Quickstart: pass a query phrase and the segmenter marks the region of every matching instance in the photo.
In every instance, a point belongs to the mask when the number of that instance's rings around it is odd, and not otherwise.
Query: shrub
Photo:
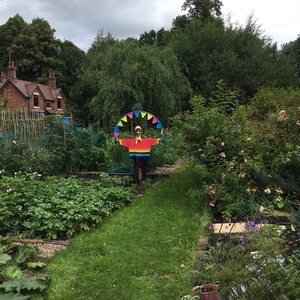
[[[243,214],[254,216],[258,214],[262,205],[266,209],[279,209],[290,210],[292,202],[298,200],[300,195],[299,161],[300,123],[299,113],[300,109],[299,102],[299,90],[292,90],[284,91],[276,89],[261,89],[253,99],[248,107],[237,107],[229,114],[225,114],[226,110],[220,109],[216,105],[212,107],[206,107],[204,98],[194,97],[191,101],[192,111],[177,116],[173,119],[175,129],[179,131],[177,144],[193,162],[190,173],[195,173],[198,165],[204,165],[206,170],[205,185],[213,185],[217,187],[217,197],[215,205],[215,213],[231,218]],[[202,174],[195,174],[195,178],[199,183],[199,189],[202,189]],[[267,108],[262,108],[263,104]],[[196,195],[195,191],[191,194]]]

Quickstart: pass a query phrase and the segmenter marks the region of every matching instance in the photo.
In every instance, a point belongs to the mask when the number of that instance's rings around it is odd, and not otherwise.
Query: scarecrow
[[[152,119],[151,123],[155,125],[155,127],[161,130],[162,135],[163,131],[161,124],[158,119],[151,114],[146,112],[141,111],[138,111],[127,114],[116,124],[114,135],[116,141],[118,141],[120,145],[128,148],[129,154],[129,158],[134,160],[134,167],[133,182],[137,184],[146,179],[148,161],[150,158],[151,147],[157,145],[160,141],[164,141],[163,135],[159,138],[142,138],[143,130],[141,126],[135,126],[134,131],[134,138],[124,139],[120,139],[118,138],[120,131],[119,127],[123,127],[123,122],[127,122],[128,118],[133,119],[134,116],[140,116],[145,117],[148,121]]]

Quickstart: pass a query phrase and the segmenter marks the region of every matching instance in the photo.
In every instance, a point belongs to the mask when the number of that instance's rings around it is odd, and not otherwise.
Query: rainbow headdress
[[[119,119],[114,128],[114,140],[116,143],[123,126],[124,127],[130,121],[134,121],[134,119],[138,119],[141,118],[152,124],[154,128],[160,130],[161,140],[163,140],[164,134],[164,130],[162,125],[158,118],[154,115],[148,112],[144,111],[133,111],[124,115]]]

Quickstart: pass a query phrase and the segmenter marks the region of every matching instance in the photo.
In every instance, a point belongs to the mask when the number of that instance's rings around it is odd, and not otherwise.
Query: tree
[[[18,14],[17,14],[13,17],[9,18],[7,22],[4,24],[0,26],[0,38],[1,42],[0,47],[0,63],[1,69],[5,70],[6,67],[8,62],[9,58],[12,58],[14,60],[18,57],[18,53],[13,53],[11,48],[14,43],[15,37],[21,32],[23,28],[27,26],[27,24],[22,17]]]
[[[60,67],[60,72],[61,76],[58,79],[59,85],[63,90],[66,97],[69,98],[69,95],[72,88],[77,85],[78,82],[83,74],[84,70],[84,66],[86,61],[86,55],[84,51],[80,49],[70,41],[59,41],[59,49],[58,58],[62,63]]]
[[[107,50],[117,42],[117,39],[114,38],[110,32],[109,31],[106,35],[103,29],[101,30],[99,30],[90,48],[88,49],[87,56],[89,62],[92,62],[96,56],[107,51]]]
[[[185,30],[190,21],[187,17],[186,15],[180,15],[182,16],[178,16],[173,20],[172,25],[171,31],[172,33],[181,32]]]
[[[99,82],[99,71],[88,68],[84,72],[80,77],[78,81],[72,88],[70,92],[70,98],[68,104],[68,109],[72,114],[74,118],[84,126],[86,126],[94,121],[90,109],[90,103],[94,96],[98,94],[99,88],[98,86]]]
[[[184,30],[178,31],[174,34],[170,46],[177,55],[184,73],[188,78],[195,94],[201,95],[206,98],[210,97],[216,85],[219,80],[224,80],[224,84],[231,90],[239,90],[244,102],[250,97],[252,97],[260,86],[269,86],[286,87],[295,85],[295,73],[294,68],[288,59],[282,56],[277,49],[276,45],[263,35],[252,16],[251,15],[244,26],[236,26],[230,25],[226,27],[223,20],[219,18],[213,19],[204,23],[198,19],[192,19]]]
[[[113,125],[117,117],[130,111],[137,110],[144,110],[152,112],[163,122],[167,125],[170,116],[178,111],[191,96],[189,84],[180,71],[177,59],[169,47],[160,48],[148,46],[140,47],[135,43],[127,41],[121,41],[109,49],[101,62],[102,66],[100,70],[98,83],[99,89],[98,94],[91,100],[91,109],[97,120],[102,121],[104,126],[109,126]]]
[[[292,61],[293,65],[295,65],[296,69],[296,75],[299,80],[300,78],[300,36],[294,41],[292,41],[286,44],[284,44],[281,51],[284,56],[289,57]]]
[[[58,61],[58,41],[54,36],[55,30],[51,28],[48,22],[40,18],[32,19],[32,23],[24,26],[14,39],[13,43],[10,48],[15,58],[16,64],[21,75],[22,79],[31,81],[46,82],[50,72],[54,72],[58,74],[62,62]]]
[[[98,85],[99,81],[99,76],[102,65],[103,58],[107,52],[117,41],[109,31],[106,35],[103,30],[99,30],[91,46],[88,51],[85,59],[83,59],[82,54],[78,52],[77,55],[84,61],[84,65],[80,64],[75,70],[79,72],[77,81],[70,89],[69,109],[75,119],[80,122],[85,126],[94,121],[93,117],[90,111],[90,104],[93,97],[97,95],[99,89]]]
[[[221,1],[219,0],[185,0],[185,1],[182,6],[182,10],[186,11],[187,9],[188,11],[188,16],[190,19],[197,18],[204,22],[209,20],[215,17],[217,17],[221,16],[221,6],[223,5]]]
[[[155,30],[152,29],[152,30],[148,32],[144,32],[144,33],[140,35],[139,41],[139,45],[142,46],[146,45],[150,46],[151,45],[155,45],[157,41],[157,35],[155,31]]]

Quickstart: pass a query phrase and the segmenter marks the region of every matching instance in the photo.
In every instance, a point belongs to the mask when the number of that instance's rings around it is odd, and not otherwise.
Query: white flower
[[[226,156],[225,152],[221,152],[220,155],[220,157],[225,158],[226,158]]]
[[[271,192],[270,188],[266,188],[264,191],[265,194],[271,194]]]

